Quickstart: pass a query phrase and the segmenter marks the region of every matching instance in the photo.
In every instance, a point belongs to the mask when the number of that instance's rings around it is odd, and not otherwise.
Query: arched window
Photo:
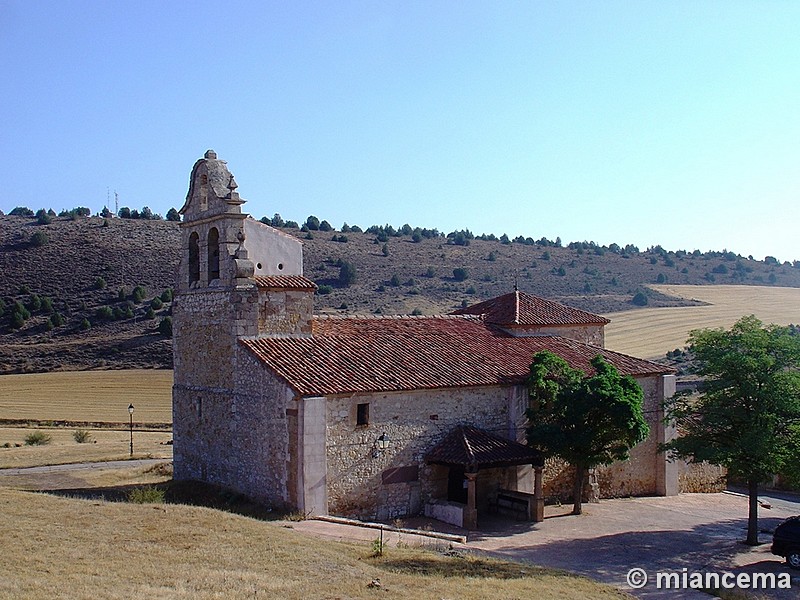
[[[209,282],[215,279],[219,279],[220,274],[219,239],[219,233],[216,228],[212,228],[209,232],[208,237],[208,278]]]
[[[200,280],[199,243],[199,237],[197,231],[190,234],[189,243],[189,284]]]

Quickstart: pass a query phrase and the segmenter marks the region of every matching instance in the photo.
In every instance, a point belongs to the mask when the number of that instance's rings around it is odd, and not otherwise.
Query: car
[[[771,549],[772,554],[785,557],[787,564],[794,569],[800,569],[800,516],[795,516],[787,519],[780,524],[776,529],[773,536],[773,541]]]

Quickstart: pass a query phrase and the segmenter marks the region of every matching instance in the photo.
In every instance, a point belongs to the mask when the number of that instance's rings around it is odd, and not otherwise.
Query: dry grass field
[[[662,358],[666,352],[684,346],[691,330],[712,327],[729,327],[742,316],[754,314],[764,322],[784,325],[800,323],[800,288],[789,288],[746,286],[699,286],[661,285],[651,287],[660,292],[668,295],[707,302],[708,306],[652,308],[639,309],[605,315],[613,321],[606,328],[606,346],[614,350],[646,358]]]
[[[274,524],[204,508],[164,504],[144,505],[75,499],[0,489],[0,598],[90,598],[94,600],[139,598],[180,599],[273,599],[371,598],[433,599],[536,598],[547,599],[622,598],[629,597],[607,586],[556,571],[480,558],[447,556],[418,549],[390,548],[379,558],[371,557],[371,547],[316,540]],[[369,584],[378,579],[380,587]]]
[[[85,462],[93,462],[123,460],[130,458],[130,439],[128,431],[101,429],[87,430],[90,437],[86,443],[77,443],[73,436],[76,430],[68,428],[47,428],[41,429],[0,427],[0,468],[15,468]],[[171,432],[146,432],[134,431],[134,458],[161,458],[172,460],[172,446],[165,443],[172,438]],[[45,445],[25,445],[25,437],[36,430],[52,437],[51,442]],[[4,447],[7,443],[11,447]]]
[[[0,376],[0,419],[12,419],[46,421],[71,421],[129,423],[128,405],[134,404],[134,423],[172,423],[171,398],[172,370],[114,370],[107,371],[59,372]]]

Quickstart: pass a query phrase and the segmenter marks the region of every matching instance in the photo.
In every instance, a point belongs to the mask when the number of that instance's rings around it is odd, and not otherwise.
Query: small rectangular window
[[[365,426],[369,424],[369,403],[361,403],[357,405],[356,426]]]

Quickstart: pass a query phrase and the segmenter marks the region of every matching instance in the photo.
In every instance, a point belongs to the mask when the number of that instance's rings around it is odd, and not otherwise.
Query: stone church
[[[631,460],[598,470],[601,493],[607,496],[677,494],[679,469],[656,450],[673,433],[662,424],[661,401],[675,391],[674,375],[668,367],[605,349],[603,331],[608,319],[517,291],[444,316],[317,316],[313,313],[316,284],[303,276],[302,242],[243,213],[237,185],[226,164],[211,149],[193,166],[186,201],[180,211],[182,252],[173,311],[174,347],[174,479],[199,480],[233,489],[265,504],[304,512],[381,519],[424,513],[470,527],[500,498],[536,498],[534,519],[541,516],[542,497],[556,494],[567,477],[564,464],[542,462],[541,456],[524,444],[527,400],[524,383],[533,353],[549,349],[577,368],[590,371],[589,361],[598,354],[640,383],[645,393],[645,413],[651,428],[650,437],[633,450]]]

